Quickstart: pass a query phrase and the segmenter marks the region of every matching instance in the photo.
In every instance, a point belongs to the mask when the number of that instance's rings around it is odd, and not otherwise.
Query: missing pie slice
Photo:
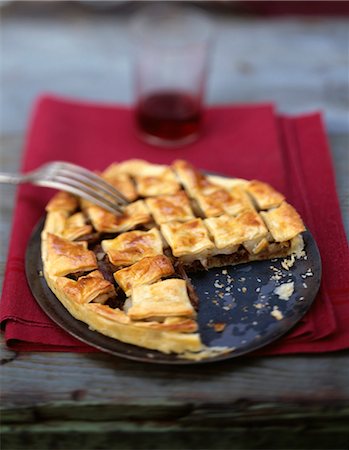
[[[264,260],[301,253],[304,245],[302,237],[305,227],[298,213],[286,200],[283,195],[264,182],[205,175],[184,160],[175,161],[171,166],[152,164],[142,160],[129,160],[118,164],[114,163],[102,173],[102,177],[119,189],[130,202],[122,216],[116,216],[91,203],[63,192],[56,194],[46,206],[47,216],[42,234],[42,256],[45,280],[56,296],[74,317],[84,322],[92,329],[123,342],[166,353],[175,353],[180,357],[200,359],[228,351],[228,348],[209,348],[202,343],[196,318],[200,304],[187,273],[257,260]]]

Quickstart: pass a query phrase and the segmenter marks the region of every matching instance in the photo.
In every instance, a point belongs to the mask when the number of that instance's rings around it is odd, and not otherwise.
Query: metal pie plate
[[[237,357],[254,351],[275,341],[289,331],[299,322],[310,307],[319,289],[321,277],[321,259],[316,243],[310,232],[306,231],[304,235],[306,256],[295,260],[294,264],[287,270],[280,265],[285,258],[248,263],[190,274],[191,281],[200,299],[200,307],[198,315],[199,330],[202,340],[207,346],[214,347],[220,346],[232,348],[228,353],[199,361],[181,359],[175,354],[165,354],[121,342],[89,329],[88,325],[74,318],[65,308],[49,288],[42,274],[42,264],[40,252],[41,242],[40,234],[44,223],[43,218],[36,227],[29,241],[26,254],[26,275],[31,290],[38,303],[48,316],[63,329],[79,340],[105,352],[124,358],[145,362],[180,365],[218,361]],[[294,291],[288,300],[281,299],[274,291],[280,284],[294,282]]]

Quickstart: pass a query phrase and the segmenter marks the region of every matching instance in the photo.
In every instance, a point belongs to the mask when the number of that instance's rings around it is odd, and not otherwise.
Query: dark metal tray
[[[299,322],[311,305],[319,289],[321,277],[321,260],[316,243],[309,231],[304,233],[306,256],[296,260],[290,270],[285,270],[281,264],[284,258],[267,261],[260,261],[242,264],[238,266],[214,269],[189,275],[200,300],[200,309],[198,315],[199,330],[203,341],[206,345],[230,347],[234,349],[228,353],[200,361],[184,360],[173,354],[168,355],[121,342],[89,329],[87,325],[71,316],[49,288],[42,274],[42,264],[40,252],[41,244],[40,234],[43,227],[44,218],[36,226],[28,245],[26,255],[26,275],[31,290],[38,303],[48,316],[63,329],[78,339],[105,352],[121,357],[151,363],[177,364],[181,365],[217,361],[232,358],[254,351],[280,338]],[[274,292],[275,287],[285,282],[294,282],[294,291],[288,300],[282,300]]]

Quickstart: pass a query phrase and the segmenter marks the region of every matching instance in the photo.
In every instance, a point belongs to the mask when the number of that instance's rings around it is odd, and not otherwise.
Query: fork
[[[126,198],[110,184],[94,173],[80,166],[70,163],[57,161],[43,165],[32,171],[22,174],[16,174],[0,173],[0,183],[18,184],[25,183],[54,188],[66,191],[83,198],[101,207],[114,214],[123,214],[123,208],[129,204]]]

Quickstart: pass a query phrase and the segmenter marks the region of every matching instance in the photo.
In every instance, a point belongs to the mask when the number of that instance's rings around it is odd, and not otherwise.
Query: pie
[[[166,353],[173,353],[182,358],[205,358],[230,349],[206,347],[201,340],[197,319],[200,302],[187,274],[195,271],[287,256],[301,253],[304,245],[302,235],[305,229],[302,219],[281,193],[265,182],[208,175],[198,170],[185,160],[176,160],[169,166],[134,159],[110,165],[101,176],[123,193],[129,202],[122,215],[115,215],[87,201],[64,192],[58,192],[46,206],[47,215],[42,235],[42,256],[44,276],[50,288],[71,315],[87,324],[90,329],[126,343]]]

